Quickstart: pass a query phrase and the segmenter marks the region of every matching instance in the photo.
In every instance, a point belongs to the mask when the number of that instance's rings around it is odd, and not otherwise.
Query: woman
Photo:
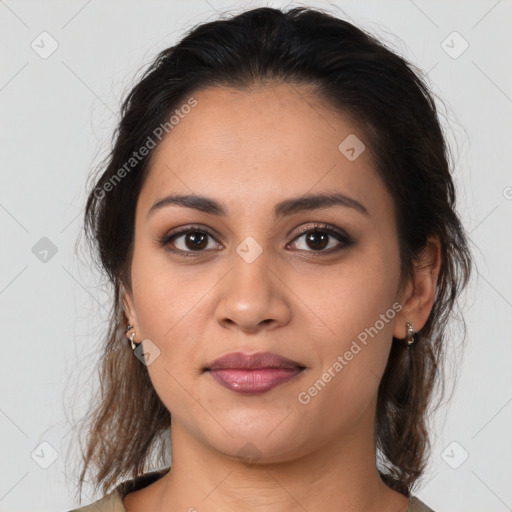
[[[455,196],[446,146],[431,93],[413,66],[357,27],[318,10],[260,8],[194,28],[175,46],[163,51],[125,100],[113,150],[87,201],[85,228],[114,287],[114,308],[101,367],[102,393],[90,422],[81,479],[94,467],[93,482],[105,494],[99,501],[76,510],[155,511],[171,510],[228,511],[432,511],[413,492],[428,462],[429,435],[427,418],[441,373],[446,324],[469,277],[472,263],[465,232],[455,211]],[[159,468],[169,456],[168,439],[172,448],[172,467]]]

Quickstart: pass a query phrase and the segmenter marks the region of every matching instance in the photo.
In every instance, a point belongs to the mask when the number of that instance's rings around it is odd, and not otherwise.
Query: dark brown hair
[[[217,85],[246,90],[255,84],[271,81],[310,87],[329,107],[346,115],[361,127],[379,174],[394,199],[403,282],[410,278],[430,236],[440,239],[442,260],[433,308],[427,322],[417,334],[418,342],[408,350],[403,342],[394,339],[387,366],[379,387],[376,426],[379,473],[386,484],[409,497],[412,487],[424,471],[430,449],[427,416],[432,407],[437,383],[441,385],[445,348],[445,327],[470,276],[472,261],[465,233],[455,211],[455,192],[451,174],[450,153],[441,128],[435,100],[419,70],[369,34],[346,21],[316,9],[300,7],[285,12],[271,8],[257,8],[229,18],[201,24],[191,29],[179,43],[161,52],[123,102],[120,121],[113,138],[114,145],[91,190],[85,208],[85,232],[112,286],[113,296],[110,326],[105,338],[100,370],[101,389],[88,423],[79,491],[87,471],[94,467],[93,484],[105,492],[124,476],[139,476],[159,447],[159,461],[164,457],[163,435],[170,427],[171,415],[154,391],[146,367],[135,358],[124,335],[126,324],[121,299],[121,285],[130,289],[130,267],[134,236],[134,217],[137,198],[149,170],[153,149],[119,178],[119,170],[133,157],[133,153],[155,138],[155,129],[165,124],[173,112],[199,90]]]

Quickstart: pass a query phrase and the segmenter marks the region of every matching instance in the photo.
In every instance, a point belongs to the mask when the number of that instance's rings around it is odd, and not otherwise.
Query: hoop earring
[[[407,344],[407,349],[417,341],[416,333],[415,332],[412,324],[408,322],[406,322],[407,335],[405,340]]]

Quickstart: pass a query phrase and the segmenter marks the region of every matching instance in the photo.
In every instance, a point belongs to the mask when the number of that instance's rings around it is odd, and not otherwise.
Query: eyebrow
[[[300,212],[309,211],[337,206],[351,208],[359,212],[364,215],[369,216],[369,213],[365,206],[355,199],[340,193],[326,193],[321,193],[304,195],[287,199],[276,204],[273,211],[274,219],[276,220]],[[180,195],[182,194],[171,194],[156,201],[151,207],[148,212],[147,217],[167,206],[175,205],[198,210],[202,212],[222,217],[228,217],[228,210],[219,202],[211,198],[202,195],[192,194]]]

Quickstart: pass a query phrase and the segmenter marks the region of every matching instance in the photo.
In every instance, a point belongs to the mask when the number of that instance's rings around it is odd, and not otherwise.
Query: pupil
[[[312,245],[318,244],[321,246],[315,248],[322,249],[327,245],[327,237],[329,236],[324,233],[317,231],[315,231],[311,233],[307,236],[308,242],[312,242],[314,244]],[[321,239],[321,241],[318,240]]]
[[[189,248],[196,249],[200,249],[204,248],[205,244],[206,237],[203,233],[197,232],[193,232],[189,233],[186,240],[188,246],[188,242],[191,241],[193,246],[189,246]]]

